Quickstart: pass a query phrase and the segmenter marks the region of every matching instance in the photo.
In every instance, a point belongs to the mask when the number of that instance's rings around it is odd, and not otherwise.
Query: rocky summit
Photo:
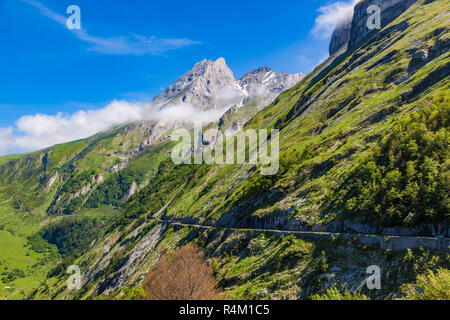
[[[159,105],[163,108],[171,105],[184,104],[190,104],[196,109],[202,111],[213,109],[227,109],[233,106],[242,106],[249,100],[253,98],[259,98],[269,103],[281,92],[288,89],[297,83],[304,75],[300,73],[296,74],[278,73],[267,67],[263,67],[249,72],[240,79],[235,79],[234,75],[226,63],[225,58],[220,58],[215,61],[209,60],[204,60],[196,64],[191,70],[186,73],[155,98],[152,102]]]

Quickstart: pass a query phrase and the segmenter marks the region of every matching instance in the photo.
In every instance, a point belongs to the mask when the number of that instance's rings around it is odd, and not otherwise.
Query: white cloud
[[[319,52],[315,55],[313,55],[307,54],[302,52],[296,56],[295,57],[295,61],[301,68],[304,72],[306,74],[314,70],[315,66],[316,67],[325,61],[329,56],[328,52],[323,53]]]
[[[220,89],[214,94],[213,98],[215,106],[219,107],[220,106],[228,106],[236,104],[239,104],[246,96],[246,94],[242,89],[234,87],[229,87],[227,86]]]
[[[314,37],[321,39],[325,39],[331,36],[337,24],[342,21],[352,16],[354,7],[360,0],[349,0],[351,1],[344,2],[340,1],[331,3],[327,5],[320,7],[317,11],[321,13],[315,20],[315,24],[311,32]]]
[[[201,42],[183,38],[178,39],[168,38],[159,39],[154,36],[150,37],[146,37],[134,34],[130,37],[126,36],[112,37],[102,37],[90,35],[85,29],[75,30],[67,30],[73,33],[78,39],[91,45],[88,49],[102,54],[123,55],[143,55],[147,54],[154,55],[159,55],[168,51],[182,48],[190,45],[201,44]],[[21,0],[24,2],[33,6],[39,10],[41,14],[58,23],[65,28],[66,28],[66,17],[54,12],[45,6],[40,2],[36,0]]]
[[[9,127],[10,128],[0,128],[0,154],[6,153],[9,148],[9,144],[12,139],[13,130]]]
[[[226,109],[217,109],[205,111],[199,111],[189,104],[172,105],[161,109],[157,106],[150,103],[133,103],[115,100],[103,108],[95,110],[82,110],[71,114],[59,113],[55,115],[37,114],[24,116],[17,120],[14,128],[0,128],[0,154],[31,151],[40,149],[57,144],[76,140],[88,137],[117,125],[140,120],[148,120],[188,122],[197,121],[207,122],[216,121],[223,115]]]

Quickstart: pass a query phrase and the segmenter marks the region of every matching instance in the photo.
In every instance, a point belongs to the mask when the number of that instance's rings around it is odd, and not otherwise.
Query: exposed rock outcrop
[[[383,28],[394,20],[404,12],[418,0],[367,0],[356,4],[354,11],[348,46],[348,48],[353,48],[361,42],[367,35],[373,31],[368,29],[367,25],[367,21],[371,14],[367,12],[368,8],[372,5],[380,6],[381,12],[381,28]]]
[[[48,192],[55,182],[58,176],[58,173],[55,173],[46,183],[44,186],[44,190],[42,191],[47,192]]]
[[[267,94],[268,92],[276,94],[279,94],[295,85],[298,82],[305,76],[303,73],[289,74],[285,72],[277,72],[266,66],[247,72],[242,78],[238,80],[240,87],[246,92],[249,97],[253,97]]]
[[[380,7],[381,11],[381,28],[383,28],[394,20],[414,4],[418,0],[367,0],[356,3],[354,10],[353,17],[349,16],[344,17],[337,25],[332,37],[329,50],[331,56],[343,48],[353,49],[367,36],[372,32],[376,32],[378,30],[370,30],[367,26],[367,21],[372,14],[368,12],[368,8],[373,5]]]
[[[240,87],[244,92],[246,96],[243,101],[243,105],[252,99],[257,99],[255,103],[257,107],[263,107],[269,104],[280,94],[284,91],[292,87],[300,81],[305,76],[303,73],[289,74],[285,72],[277,72],[266,66],[253,70],[247,73],[240,79],[238,81]]]
[[[138,186],[136,182],[133,182],[129,190],[123,200],[126,201],[134,194],[135,194],[137,190],[138,192]]]
[[[124,287],[131,278],[136,275],[136,272],[139,266],[144,260],[149,252],[157,245],[165,231],[167,230],[167,226],[159,225],[153,229],[141,240],[140,240],[123,261],[123,266],[110,277],[109,277],[102,282],[99,288],[99,293],[107,294],[113,290],[117,290]],[[91,274],[87,274],[87,281],[97,277],[99,273],[101,274],[111,260],[111,255],[109,255],[97,264],[98,266]]]
[[[347,45],[350,39],[350,35],[352,23],[353,14],[349,14],[342,20],[338,23],[332,36],[329,47],[329,51],[330,55],[332,55],[344,48],[347,49]]]

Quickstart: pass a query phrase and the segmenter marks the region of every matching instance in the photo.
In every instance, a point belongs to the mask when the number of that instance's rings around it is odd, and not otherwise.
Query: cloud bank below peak
[[[37,114],[24,116],[17,120],[14,127],[0,128],[0,154],[20,153],[37,150],[55,145],[88,137],[116,126],[125,123],[144,120],[190,122],[197,121],[208,122],[217,121],[224,113],[226,109],[216,109],[204,111],[197,110],[190,104],[171,105],[162,109],[157,105],[149,103],[133,103],[115,100],[105,107],[94,110],[81,110],[71,114],[59,113],[55,115]]]

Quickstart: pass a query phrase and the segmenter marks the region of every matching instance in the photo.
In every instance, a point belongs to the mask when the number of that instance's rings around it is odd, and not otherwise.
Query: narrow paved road
[[[413,248],[422,247],[446,252],[450,252],[450,239],[446,238],[409,236],[391,236],[372,234],[342,233],[325,232],[303,231],[297,231],[270,229],[257,229],[237,228],[217,227],[210,225],[192,224],[179,222],[171,220],[168,221],[156,218],[152,218],[148,220],[170,225],[208,230],[219,230],[245,232],[254,232],[269,233],[289,235],[296,235],[317,238],[322,238],[341,237],[350,239],[355,237],[365,244],[380,244],[383,249],[392,248],[392,249],[401,250],[409,248]]]
[[[269,233],[284,234],[288,235],[292,234],[296,235],[313,236],[324,236],[322,237],[341,236],[345,235],[348,236],[360,236],[376,238],[382,240],[383,240],[387,237],[391,239],[405,239],[428,240],[438,240],[449,241],[450,245],[450,239],[446,238],[430,237],[406,236],[391,236],[376,234],[347,233],[327,232],[305,231],[280,230],[274,229],[257,229],[237,228],[217,227],[209,225],[196,224],[184,223],[171,220],[166,220],[155,218],[150,218],[149,221],[154,221],[171,225],[185,227],[202,229],[209,230],[224,230],[235,231],[254,232]]]

